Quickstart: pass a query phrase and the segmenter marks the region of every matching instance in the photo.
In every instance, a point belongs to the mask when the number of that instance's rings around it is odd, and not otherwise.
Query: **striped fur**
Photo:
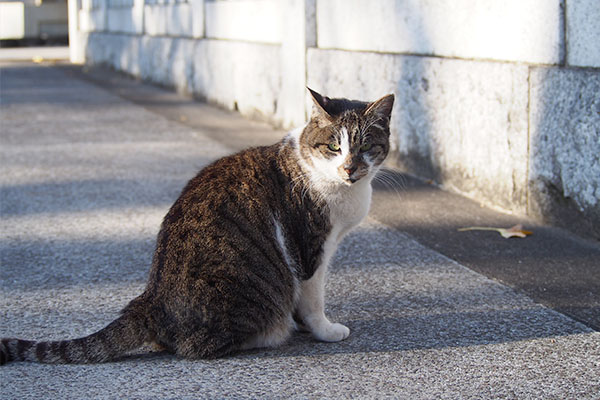
[[[316,111],[305,128],[293,132],[274,146],[255,148],[218,160],[204,169],[188,183],[165,217],[158,236],[147,288],[123,310],[122,315],[102,330],[83,338],[55,342],[2,339],[0,343],[0,365],[12,361],[34,361],[48,363],[91,363],[115,360],[146,342],[154,343],[171,352],[187,358],[211,358],[223,356],[240,349],[277,345],[285,341],[295,326],[294,318],[308,328],[318,340],[335,341],[348,337],[349,329],[340,324],[332,324],[324,315],[324,281],[328,262],[342,237],[367,214],[371,193],[370,182],[388,152],[389,120],[394,96],[387,96],[373,103],[326,98],[312,91]]]
[[[103,329],[89,336],[72,340],[35,342],[26,340],[5,338],[0,341],[0,366],[10,361],[32,361],[46,363],[94,363],[108,361],[124,354],[139,347],[148,340],[147,331],[144,326],[144,319],[138,317],[133,313],[127,313],[118,318]]]

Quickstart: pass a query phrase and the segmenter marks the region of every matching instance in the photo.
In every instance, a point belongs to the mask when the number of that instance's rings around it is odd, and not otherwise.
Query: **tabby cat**
[[[371,181],[387,155],[389,148],[389,122],[395,96],[388,95],[372,103],[324,97],[309,89],[314,103],[312,116],[305,127],[291,132],[278,143],[268,147],[253,148],[219,160],[208,166],[189,182],[165,217],[159,232],[148,283],[144,292],[125,307],[120,317],[101,330],[88,336],[72,340],[36,342],[18,339],[2,339],[0,343],[0,365],[12,361],[34,361],[46,363],[92,363],[114,360],[148,342],[186,358],[216,358],[238,350],[279,345],[289,337],[294,328],[305,327],[318,340],[330,342],[341,341],[349,336],[349,329],[342,324],[330,322],[324,314],[324,285],[328,264],[343,236],[367,215],[371,198]]]

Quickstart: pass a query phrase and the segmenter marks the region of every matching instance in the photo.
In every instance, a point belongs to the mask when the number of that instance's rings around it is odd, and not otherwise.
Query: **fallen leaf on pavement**
[[[482,227],[471,227],[461,228],[457,231],[468,231],[477,230],[492,231],[496,231],[500,233],[504,238],[508,238],[515,237],[524,238],[529,235],[533,235],[533,232],[526,230],[525,231],[520,223],[516,225],[509,228]]]

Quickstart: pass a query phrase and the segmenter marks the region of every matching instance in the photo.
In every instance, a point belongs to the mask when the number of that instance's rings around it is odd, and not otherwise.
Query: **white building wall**
[[[66,0],[48,0],[44,1],[34,0],[0,0],[0,40],[29,40],[65,38],[68,33],[67,13],[67,4]]]
[[[557,202],[566,200],[600,227],[600,175],[585,173],[599,170],[600,138],[600,97],[597,93],[600,68],[600,2],[594,0],[240,0],[85,0],[79,0],[79,30],[87,63],[107,63],[130,74],[188,92],[225,107],[287,127],[302,124],[310,106],[305,90],[306,84],[327,95],[371,99],[395,92],[397,101],[392,120],[393,162],[405,170],[435,180],[447,188],[509,211],[547,217]]]

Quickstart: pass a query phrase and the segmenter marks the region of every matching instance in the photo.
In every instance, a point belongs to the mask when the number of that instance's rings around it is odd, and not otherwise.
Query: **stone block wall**
[[[77,16],[71,35],[74,60],[105,64],[150,81],[170,86],[249,116],[265,119],[279,126],[290,127],[303,124],[310,106],[305,85],[329,95],[373,100],[387,93],[395,93],[397,101],[392,118],[393,162],[396,166],[497,208],[559,222],[576,219],[586,231],[600,237],[600,29],[600,3],[596,0],[324,0],[70,0]]]

